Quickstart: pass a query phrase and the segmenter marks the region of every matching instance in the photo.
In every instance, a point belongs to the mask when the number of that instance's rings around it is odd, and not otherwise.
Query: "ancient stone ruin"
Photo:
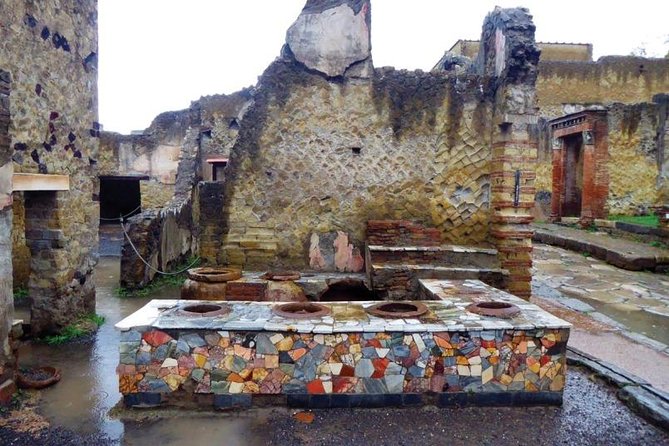
[[[184,306],[179,302],[153,303],[123,323],[119,373],[126,404],[134,406],[203,397],[218,408],[251,404],[252,397],[240,393],[293,395],[291,405],[313,404],[305,395],[331,393],[376,395],[381,388],[396,396],[378,405],[404,403],[436,391],[443,406],[473,400],[485,404],[487,391],[506,404],[515,402],[508,392],[522,393],[516,402],[560,404],[569,325],[526,302],[531,293],[533,219],[576,217],[586,224],[611,212],[630,213],[669,203],[667,155],[669,60],[614,56],[592,62],[592,46],[535,42],[533,19],[526,8],[495,9],[484,20],[480,41],[460,41],[428,72],[374,66],[371,45],[371,4],[369,0],[309,0],[287,33],[284,47],[253,87],[236,93],[199,98],[188,109],[159,115],[147,129],[127,136],[103,131],[97,117],[97,14],[95,2],[6,0],[0,6],[0,246],[0,402],[14,393],[13,288],[25,289],[30,297],[32,335],[55,333],[96,307],[94,269],[99,254],[98,231],[127,231],[121,254],[121,286],[139,289],[194,255],[209,267],[239,268],[244,276],[226,281],[221,298],[233,302]],[[354,405],[354,399],[327,398],[327,406]],[[305,314],[320,318],[318,323],[294,323]],[[511,351],[528,359],[521,364],[506,360]],[[279,300],[301,301],[275,311]],[[282,284],[268,276],[298,276]],[[403,314],[402,323],[383,318],[394,313]],[[509,320],[498,320],[505,310],[513,310]]]
[[[224,408],[277,403],[293,406],[334,407],[434,404],[561,404],[564,385],[566,343],[571,326],[518,297],[529,298],[536,152],[537,147],[535,85],[539,55],[530,14],[524,9],[494,9],[483,23],[482,46],[475,63],[458,72],[413,72],[373,67],[370,42],[371,4],[367,1],[309,1],[287,33],[282,55],[268,67],[244,102],[239,95],[203,99],[192,106],[177,178],[177,198],[157,213],[147,212],[130,218],[130,237],[153,264],[165,267],[186,253],[197,253],[210,265],[226,265],[225,271],[207,267],[191,270],[181,298],[202,299],[194,302],[155,300],[117,325],[122,332],[119,367],[120,387],[126,405],[191,404]],[[141,285],[152,278],[152,269],[129,251],[127,242],[122,257],[125,285]],[[500,360],[511,353],[511,344],[529,357],[520,364]],[[211,155],[214,163],[226,160],[222,175],[201,161]],[[217,153],[210,153],[216,136],[226,135]]]
[[[165,268],[187,253],[197,254],[208,263],[260,270],[279,267],[302,270],[358,272],[364,269],[366,227],[369,220],[402,220],[434,228],[439,242],[497,249],[498,257],[491,267],[507,271],[506,288],[517,295],[529,297],[531,257],[530,224],[534,197],[534,163],[537,141],[531,129],[536,122],[534,89],[539,53],[533,41],[534,26],[525,10],[499,10],[489,17],[483,31],[484,46],[475,64],[463,73],[412,72],[373,67],[370,49],[370,4],[366,2],[309,2],[289,31],[280,57],[269,66],[253,90],[223,97],[203,98],[182,114],[191,120],[181,155],[193,169],[182,169],[177,176],[179,199],[159,211],[133,217],[129,232],[150,262]],[[130,287],[144,285],[154,274],[126,246],[123,259],[123,284]],[[224,177],[212,182],[216,159],[225,161]],[[151,127],[146,138],[160,137]]]

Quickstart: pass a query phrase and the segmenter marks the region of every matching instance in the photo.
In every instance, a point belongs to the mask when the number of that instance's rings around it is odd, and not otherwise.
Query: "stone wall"
[[[227,187],[225,225],[228,231],[219,261],[251,267],[266,266],[276,261],[286,266],[303,267],[307,246],[312,234],[322,235],[336,231],[345,231],[356,247],[361,248],[366,221],[370,219],[404,219],[415,220],[440,229],[446,241],[471,244],[485,243],[487,237],[490,153],[486,147],[490,104],[474,86],[476,81],[418,72],[376,70],[371,79],[349,79],[342,83],[331,82],[316,74],[309,73],[293,62],[282,60],[271,65],[261,79],[255,105],[242,125],[240,136],[231,156],[233,177]],[[249,118],[254,122],[246,128]]]
[[[111,132],[101,132],[100,146],[99,175],[104,176],[122,176],[149,178],[140,182],[142,209],[160,208],[166,206],[172,198],[176,181],[176,175],[180,152],[186,132],[191,124],[191,113],[188,109],[177,112],[169,112],[163,113],[155,118],[151,125],[140,134],[124,135]]]
[[[573,107],[596,104],[621,103],[631,104],[652,101],[652,97],[657,94],[669,92],[669,59],[652,59],[628,56],[609,56],[600,58],[597,62],[541,62],[540,67],[540,74],[537,80],[537,98],[542,117],[551,119],[580,110]]]
[[[230,149],[236,140],[240,123],[251,99],[251,90],[244,90],[230,95],[219,95],[204,97],[192,103],[190,109],[160,115],[143,135],[124,136],[116,134],[102,135],[107,158],[104,169],[113,169],[124,150],[124,141],[132,141],[135,147],[141,147],[150,160],[156,150],[169,144],[179,149],[178,163],[169,168],[169,177],[175,180],[172,186],[155,181],[141,182],[142,206],[153,196],[156,206],[132,218],[127,226],[129,236],[140,252],[141,256],[153,266],[149,268],[137,255],[125,239],[121,261],[121,285],[128,288],[137,288],[145,285],[155,277],[156,270],[167,271],[177,264],[181,263],[191,254],[198,254],[205,262],[214,263],[222,236],[220,220],[222,213],[222,182],[211,182],[211,166],[205,161],[210,158],[227,157]]]
[[[11,82],[9,73],[0,69],[0,404],[7,404],[15,390],[15,386],[13,380],[15,371],[15,359],[9,338],[13,317],[12,269],[11,248],[12,208],[12,178],[13,168],[11,160],[12,153],[9,134],[10,116],[10,104],[9,99]]]
[[[37,271],[44,271],[40,254],[44,251],[41,247],[32,252],[29,291],[33,306],[32,327],[35,333],[54,330],[78,316],[76,309],[94,309],[93,268],[97,260],[97,226],[99,210],[96,200],[98,191],[97,174],[99,125],[97,121],[97,5],[95,1],[57,0],[46,2],[36,2],[24,0],[7,0],[0,3],[1,26],[0,31],[0,60],[13,77],[10,134],[12,142],[14,170],[18,172],[65,174],[70,176],[70,191],[55,192],[58,217],[64,248],[46,277],[37,275]],[[26,231],[30,228],[15,227],[15,231]]]
[[[410,220],[437,228],[443,241],[471,245],[498,243],[490,230],[491,174],[495,174],[501,214],[517,214],[519,209],[507,211],[506,206],[513,206],[513,180],[508,181],[516,157],[524,170],[521,208],[526,209],[525,196],[533,198],[535,143],[523,136],[534,109],[534,83],[538,53],[534,46],[532,21],[525,11],[499,10],[490,17],[498,21],[483,30],[498,35],[509,34],[508,44],[485,46],[485,58],[492,58],[493,65],[484,64],[479,73],[462,75],[372,69],[367,45],[369,4],[340,1],[314,8],[309,4],[287,34],[287,43],[280,57],[262,75],[232,151],[225,186],[223,225],[225,234],[217,262],[246,268],[291,267],[297,268],[314,267],[309,254],[315,251],[332,251],[333,234],[345,234],[350,251],[361,251],[367,221],[378,219]],[[493,108],[517,115],[518,140],[508,153],[497,152],[501,143],[490,140],[506,115],[502,111],[496,123]],[[523,248],[532,249],[525,229],[512,235],[523,238]],[[524,28],[525,48],[513,47]],[[524,224],[532,218],[521,211],[517,224]],[[336,264],[316,264],[317,269],[335,270]],[[341,49],[329,56],[335,36]],[[319,23],[320,31],[310,34],[309,23]],[[347,18],[327,24],[328,17],[340,15]],[[308,45],[299,39],[300,31],[311,40]],[[517,30],[513,27],[517,20],[523,21]],[[522,110],[510,104],[522,102]],[[521,59],[527,49],[530,58]],[[330,15],[317,16],[326,9]],[[342,27],[335,32],[326,27]],[[529,273],[523,269],[523,282]]]
[[[650,212],[648,208],[669,197],[669,185],[667,172],[669,168],[669,159],[664,149],[667,129],[666,95],[657,95],[654,102],[645,102],[633,104],[614,103],[596,107],[607,111],[608,135],[608,153],[606,164],[609,181],[606,203],[607,212],[611,214],[641,214]],[[540,129],[539,162],[537,170],[537,187],[538,217],[542,219],[549,217],[547,203],[550,203],[550,194],[553,185],[551,161],[551,146],[550,131],[547,126]]]
[[[123,241],[121,257],[121,286],[130,289],[139,288],[149,283],[159,271],[167,272],[191,254],[197,252],[197,243],[196,230],[193,225],[194,218],[192,204],[193,187],[196,181],[195,175],[198,143],[196,130],[190,129],[186,133],[181,149],[179,168],[175,175],[178,179],[173,197],[165,206],[158,209],[150,209],[130,218],[125,227],[134,249],[126,236]],[[149,268],[144,261],[151,265]]]
[[[593,48],[592,44],[549,42],[536,42],[541,52],[541,61],[576,61],[587,62],[592,61]],[[464,56],[475,60],[480,48],[480,41],[476,40],[458,40],[451,48],[448,52],[455,55]],[[541,64],[540,66],[540,74],[541,72]]]

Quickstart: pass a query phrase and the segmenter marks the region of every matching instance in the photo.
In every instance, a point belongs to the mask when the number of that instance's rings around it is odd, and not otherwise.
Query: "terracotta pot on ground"
[[[225,294],[228,281],[236,280],[242,277],[241,270],[232,268],[212,267],[203,267],[188,269],[188,277],[182,286],[181,291],[181,298],[192,300],[225,300]]]
[[[38,367],[19,371],[17,375],[17,384],[19,388],[26,389],[41,389],[52,385],[60,381],[61,377],[60,370],[56,368],[46,366],[48,367]]]

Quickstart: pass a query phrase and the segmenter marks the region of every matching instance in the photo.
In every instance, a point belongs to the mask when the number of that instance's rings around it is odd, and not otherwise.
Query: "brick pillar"
[[[596,204],[597,199],[595,195],[595,171],[596,167],[595,148],[594,144],[588,143],[584,140],[582,151],[583,161],[583,180],[582,191],[581,214],[579,222],[582,226],[589,226],[593,224],[595,216],[595,211],[593,208]],[[586,132],[591,132],[591,129],[587,129]]]
[[[562,138],[555,138],[553,142],[552,155],[552,184],[551,211],[550,220],[553,222],[559,221],[562,215],[561,208],[562,196],[564,193],[564,156],[565,158],[564,141]]]
[[[537,160],[538,144],[531,139],[527,130],[528,120],[532,120],[533,116],[516,116],[509,122],[504,122],[493,135],[492,182],[491,194],[492,220],[491,235],[498,251],[501,267],[509,271],[508,291],[523,298],[529,298],[531,294],[532,242],[533,231],[530,225],[533,220],[532,211],[535,201],[535,168]]]
[[[533,231],[530,225],[533,220],[532,212],[535,202],[535,185],[538,142],[535,131],[537,122],[536,91],[536,81],[540,52],[535,42],[534,34],[535,28],[528,10],[522,8],[504,9],[497,7],[485,19],[481,40],[481,49],[476,62],[479,72],[493,80],[495,99],[491,140],[492,148],[490,205],[492,213],[490,239],[497,249],[501,267],[509,271],[508,291],[521,297],[529,298],[531,293],[532,239]]]
[[[592,127],[594,138],[594,147],[593,145],[594,159],[593,197],[592,204],[593,218],[606,218],[608,214],[607,203],[609,191],[608,155],[608,119],[606,113],[598,113],[593,119]]]

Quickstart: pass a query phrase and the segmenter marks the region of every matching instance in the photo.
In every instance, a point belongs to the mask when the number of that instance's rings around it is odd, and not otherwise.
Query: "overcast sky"
[[[280,51],[287,29],[299,14],[306,0],[99,0],[99,74],[100,120],[105,129],[125,133],[147,127],[155,116],[164,111],[183,109],[203,95],[233,92],[256,83],[257,78]],[[669,49],[667,19],[669,15],[669,0],[637,0],[633,2],[572,0],[472,0],[461,2],[446,0],[375,0],[372,9],[372,52],[375,66],[393,66],[400,68],[429,70],[457,39],[479,39],[483,17],[497,5],[507,7],[526,6],[534,16],[537,41],[594,43],[594,57],[613,54],[627,54],[640,47],[645,47],[650,56],[664,56]]]

